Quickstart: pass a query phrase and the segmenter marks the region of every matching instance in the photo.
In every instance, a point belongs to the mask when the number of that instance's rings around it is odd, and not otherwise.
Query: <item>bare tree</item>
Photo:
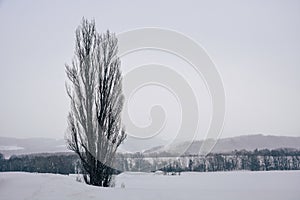
[[[71,66],[66,65],[66,73],[71,84],[67,86],[67,93],[71,101],[71,110],[68,117],[69,127],[67,137],[68,148],[75,152],[81,160],[82,170],[85,182],[88,184],[107,187],[109,185],[113,171],[112,167],[117,149],[122,142],[126,137],[125,129],[121,125],[121,114],[124,98],[122,92],[122,77],[120,69],[120,61],[117,55],[118,49],[116,36],[108,31],[103,34],[98,34],[96,30],[94,21],[90,22],[83,18],[81,25],[76,29],[76,40],[75,55]]]

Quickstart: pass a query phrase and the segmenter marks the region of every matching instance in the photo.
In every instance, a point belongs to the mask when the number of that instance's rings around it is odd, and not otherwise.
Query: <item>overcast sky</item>
[[[63,138],[67,125],[66,120],[69,104],[64,85],[66,80],[64,64],[71,63],[74,50],[74,32],[84,15],[87,19],[95,18],[98,32],[108,29],[117,33],[136,28],[147,27],[160,27],[178,31],[192,38],[204,47],[218,69],[223,80],[226,94],[226,119],[222,137],[260,133],[278,135],[300,136],[300,20],[300,1],[177,1],[132,1],[128,2],[122,1],[26,1],[0,0],[0,89],[1,93],[0,104],[0,136],[23,137],[42,137]],[[202,113],[203,131],[208,125],[209,109],[205,110],[209,105],[204,104],[199,106]],[[174,117],[175,122],[168,120],[166,132],[172,131],[178,125]],[[149,52],[147,60],[157,56]],[[158,89],[158,96],[162,97],[163,93]],[[147,94],[141,93],[137,100]],[[170,99],[170,106],[175,102]],[[203,99],[207,98],[204,91]],[[138,60],[143,60],[140,54]],[[198,96],[203,95],[199,90]]]

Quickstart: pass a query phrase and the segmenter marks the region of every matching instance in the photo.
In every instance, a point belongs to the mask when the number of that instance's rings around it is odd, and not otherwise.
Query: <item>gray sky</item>
[[[222,137],[259,133],[282,135],[300,136],[300,37],[300,1],[184,1],[179,2],[171,1],[131,1],[130,5],[122,1],[27,1],[8,1],[0,1],[0,89],[1,93],[0,114],[0,136],[23,137],[44,137],[63,138],[67,125],[66,120],[69,104],[64,85],[66,80],[64,68],[64,63],[71,63],[74,50],[74,32],[82,17],[95,18],[99,33],[108,29],[117,33],[136,28],[145,27],[158,27],[176,30],[192,38],[204,47],[216,65],[224,82],[226,93],[226,119]],[[202,113],[203,130],[208,127],[209,103],[205,91],[197,93],[204,99],[200,109]],[[176,128],[178,119],[174,118],[175,122],[168,120],[167,133]],[[157,56],[149,52],[147,60]],[[143,96],[145,92],[137,96],[136,101]],[[169,105],[176,104],[171,99]],[[165,94],[158,91],[159,96]],[[140,54],[139,61],[143,59]]]

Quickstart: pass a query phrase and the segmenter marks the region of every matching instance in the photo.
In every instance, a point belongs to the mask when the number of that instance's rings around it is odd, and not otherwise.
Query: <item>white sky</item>
[[[74,32],[82,17],[95,18],[99,33],[108,29],[117,33],[135,28],[146,27],[158,27],[176,30],[192,38],[204,47],[216,65],[224,82],[227,99],[227,111],[225,125],[222,137],[259,133],[282,135],[300,136],[300,37],[300,1],[160,1],[156,0],[148,1],[130,1],[130,4],[120,1],[24,1],[0,1],[0,89],[1,93],[0,114],[0,136],[23,137],[44,137],[63,138],[67,125],[66,120],[69,104],[64,85],[66,80],[64,67],[64,63],[71,63],[74,50]],[[209,104],[205,90],[197,94],[203,97],[203,102],[200,106],[202,130],[208,127]],[[168,139],[168,133],[178,126],[177,116],[169,118],[165,135],[161,138]],[[176,109],[175,101],[169,99],[170,105],[174,104]]]

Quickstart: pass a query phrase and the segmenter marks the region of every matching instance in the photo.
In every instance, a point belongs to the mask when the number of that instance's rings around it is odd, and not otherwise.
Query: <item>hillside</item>
[[[0,137],[0,153],[4,154],[6,158],[12,155],[28,154],[33,153],[42,153],[49,152],[47,153],[56,152],[66,152],[68,151],[66,147],[65,141],[62,139],[40,138],[28,138],[24,139],[7,137]]]
[[[222,138],[218,140],[212,151],[214,153],[219,153],[230,152],[236,150],[241,150],[246,149],[244,150],[252,151],[256,149],[266,149],[291,148],[300,149],[300,137],[278,136],[266,135],[259,134],[255,135],[240,136],[228,138]],[[197,154],[203,142],[204,141],[194,141],[186,151],[189,154]],[[183,152],[183,148],[186,146],[186,142],[183,142],[176,145],[169,149],[170,152]],[[155,147],[144,152],[146,153],[156,152],[159,151],[164,151],[164,149],[162,148]]]
[[[244,150],[252,151],[255,149],[262,149],[266,148],[270,149],[285,148],[291,148],[300,149],[300,137],[276,136],[257,134],[259,135],[250,135],[227,138],[223,138],[218,140],[213,150],[214,153],[221,152],[230,152],[236,150]],[[0,153],[4,154],[6,158],[12,155],[28,154],[30,153],[61,152],[68,152],[64,139],[36,138],[32,138],[24,139],[5,137],[0,137]],[[144,153],[148,153],[164,151],[159,141],[151,141],[158,146],[150,145],[150,141],[128,140],[122,145],[125,145],[127,150],[131,150],[132,152],[142,146],[145,149],[150,146],[154,146],[154,147],[144,151]],[[197,153],[203,142],[204,141],[194,141],[188,149],[187,152],[191,154],[197,154]],[[187,145],[182,142],[171,148],[169,152],[182,152],[182,148]]]

